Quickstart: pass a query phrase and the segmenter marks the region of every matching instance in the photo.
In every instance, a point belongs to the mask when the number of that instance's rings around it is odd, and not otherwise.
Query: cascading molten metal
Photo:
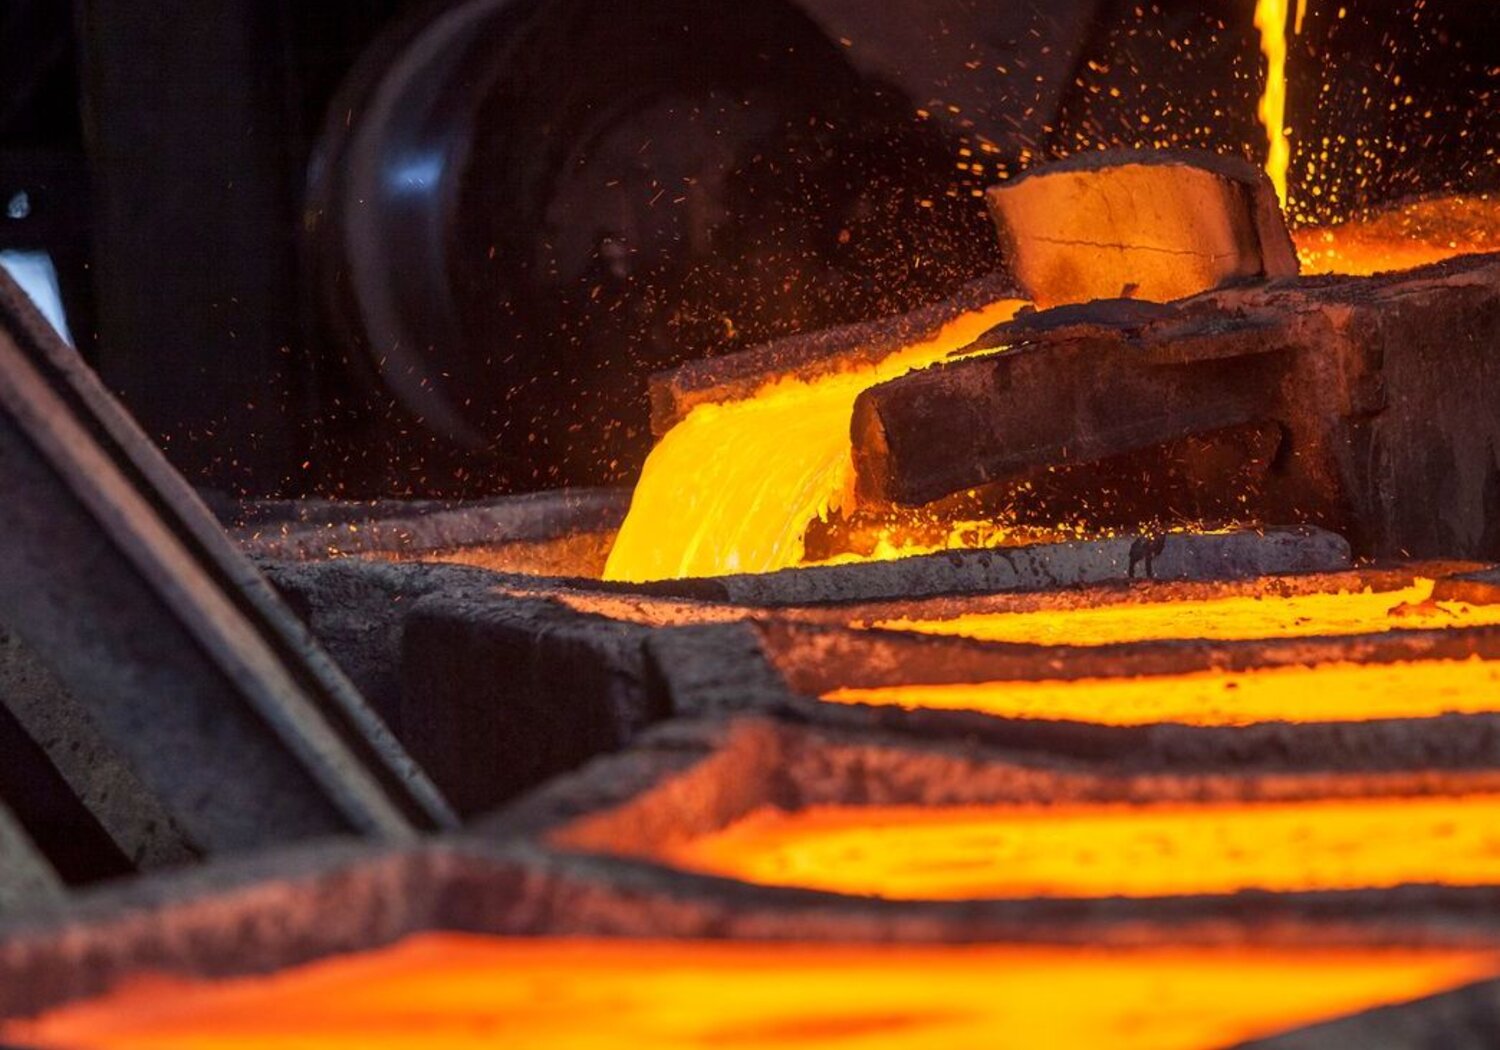
[[[802,564],[807,527],[844,503],[853,480],[848,429],[853,403],[861,392],[880,382],[949,358],[989,329],[1013,317],[1023,303],[1005,299],[951,321],[929,339],[893,353],[876,364],[813,380],[789,378],[773,383],[745,401],[697,406],[653,449],[633,498],[631,511],[612,549],[605,572],[605,579],[635,581],[776,571]]]

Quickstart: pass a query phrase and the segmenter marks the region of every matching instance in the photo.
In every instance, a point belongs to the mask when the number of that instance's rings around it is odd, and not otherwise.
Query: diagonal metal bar
[[[207,852],[253,848],[314,835],[347,832],[397,839],[454,822],[447,804],[243,554],[236,549],[195,495],[75,353],[55,337],[12,282],[0,277],[0,617],[46,661],[200,848]]]

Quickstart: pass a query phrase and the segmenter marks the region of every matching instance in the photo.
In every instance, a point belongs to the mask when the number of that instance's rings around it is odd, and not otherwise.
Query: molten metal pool
[[[1298,230],[1294,236],[1304,273],[1361,276],[1411,269],[1463,255],[1500,250],[1500,199],[1485,195],[1445,197],[1414,201],[1364,219]]]
[[[1477,714],[1500,710],[1500,662],[1477,660],[1373,664],[1346,663],[1233,672],[1210,671],[1178,675],[1062,681],[1014,681],[837,689],[823,698],[836,703],[973,711],[1006,718],[1072,721],[1117,726],[1137,726],[1168,723],[1204,727],[1232,727],[1271,722],[1330,723],[1438,717],[1447,714]]]
[[[446,935],[420,937],[378,952],[318,963],[270,977],[206,985],[156,979],[28,1023],[9,1024],[0,1036],[34,1046],[94,1050],[212,1050],[270,1046],[317,1050],[548,1048],[832,1047],[863,1050],[948,1046],[1009,1048],[1109,1046],[1118,1050],[1204,1050],[1458,987],[1492,974],[1500,961],[1477,953],[1401,950],[1119,950],[1035,947],[842,946],[494,939]]]
[[[866,806],[819,807],[799,811],[761,810],[719,831],[669,847],[655,858],[675,867],[757,883],[897,899],[931,899],[1156,897],[1225,894],[1248,890],[1283,892],[1377,889],[1411,884],[1490,885],[1500,880],[1500,795],[1395,797],[1197,804],[1076,803],[945,808]]]

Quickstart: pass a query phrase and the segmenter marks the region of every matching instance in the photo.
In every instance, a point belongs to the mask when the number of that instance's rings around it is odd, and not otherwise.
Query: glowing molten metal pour
[[[743,400],[696,406],[662,438],[647,460],[627,518],[607,562],[604,578],[630,582],[773,571],[806,564],[805,542],[809,524],[849,505],[852,474],[849,430],[853,404],[861,392],[875,384],[942,361],[990,327],[1008,319],[1023,304],[1005,301],[959,319],[923,343],[903,349],[878,364],[811,381],[787,376]],[[1396,218],[1384,217],[1298,232],[1296,245],[1307,272],[1366,274],[1409,267],[1497,246],[1500,210],[1485,199],[1454,199],[1409,206]],[[1258,0],[1255,18],[1268,68],[1259,110],[1270,147],[1266,168],[1284,207],[1288,202],[1291,143],[1287,127],[1287,65],[1289,33],[1302,31],[1307,0]],[[871,557],[888,559],[928,552],[932,545],[881,542]],[[974,546],[956,529],[942,528],[949,546]]]
[[[307,1050],[443,1050],[587,1048],[829,1047],[864,1050],[980,1045],[1002,1050],[1042,1047],[1110,1047],[1116,1050],[1206,1050],[1460,987],[1491,975],[1498,965],[1491,955],[1449,950],[1100,949],[1035,946],[865,946],[480,938],[429,934],[374,953],[308,965],[276,976],[201,986],[161,979],[0,1031],[0,1038],[73,1050],[200,1050],[293,1046]]]
[[[794,812],[763,810],[717,832],[679,844],[656,858],[679,868],[769,885],[790,886],[894,899],[1079,898],[1228,894],[1246,890],[1297,892],[1388,888],[1406,884],[1489,885],[1500,881],[1500,861],[1489,830],[1500,815],[1500,795],[1463,797],[1398,797],[1200,804],[1077,803],[949,808],[867,806],[823,807]]]
[[[1268,144],[1267,172],[1284,207],[1288,205],[1288,175],[1291,159],[1291,148],[1286,126],[1288,41],[1287,32],[1290,10],[1290,0],[1257,0],[1254,24],[1261,34],[1262,51],[1268,66],[1264,91],[1259,108],[1259,117],[1267,132]],[[1307,0],[1297,0],[1295,31],[1300,34],[1306,13]]]
[[[812,380],[784,378],[743,401],[698,405],[652,449],[633,497],[630,512],[611,552],[604,578],[631,581],[769,572],[802,564],[807,526],[841,506],[853,481],[849,428],[854,402],[862,391],[878,383],[945,360],[991,328],[1012,318],[1023,303],[1008,299],[957,318],[925,341],[898,351],[875,365]]]

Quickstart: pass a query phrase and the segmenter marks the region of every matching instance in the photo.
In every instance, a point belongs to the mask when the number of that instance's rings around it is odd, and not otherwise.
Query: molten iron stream
[[[790,812],[763,809],[719,831],[677,845],[654,858],[679,868],[763,884],[909,900],[1057,897],[1089,898],[1227,894],[1248,890],[1299,892],[1387,888],[1405,884],[1492,885],[1500,881],[1500,856],[1492,829],[1500,819],[1500,795],[1364,798],[1262,803],[1008,805],[954,808],[866,806],[826,807]]]
[[[1476,714],[1500,710],[1500,663],[1477,660],[1358,665],[1350,663],[1231,672],[1211,671],[1173,676],[1062,681],[1003,681],[969,684],[911,685],[833,690],[823,698],[831,702],[926,709],[975,711],[1004,718],[1071,721],[1116,726],[1139,726],[1168,723],[1207,727],[1244,726],[1267,722],[1326,723],[1438,717],[1445,714]]]
[[[1009,1048],[1108,1046],[1117,1050],[1205,1050],[1462,986],[1493,974],[1500,962],[1488,955],[1450,950],[1103,949],[1036,946],[861,946],[486,938],[429,934],[377,952],[312,964],[271,977],[203,985],[162,979],[0,1030],[0,1037],[38,1047],[78,1050],[220,1050],[294,1046],[304,1050],[425,1050],[750,1047],[892,1050],[937,1046]]]

